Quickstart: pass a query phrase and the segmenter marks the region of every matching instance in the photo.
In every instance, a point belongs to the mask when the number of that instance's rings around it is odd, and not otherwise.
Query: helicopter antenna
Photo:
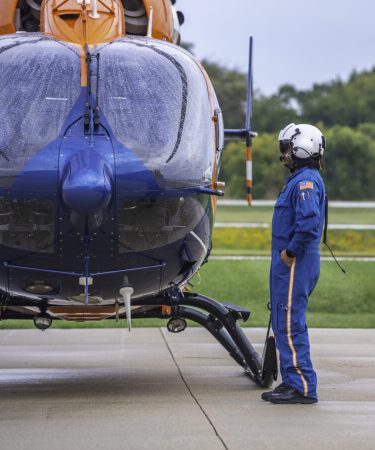
[[[89,13],[90,18],[95,19],[99,19],[100,17],[100,15],[98,13],[98,9],[97,0],[92,0],[92,5],[90,15]]]
[[[252,95],[253,73],[253,38],[251,35],[249,43],[249,59],[248,80],[247,103],[245,129],[225,129],[225,137],[227,140],[240,139],[246,141],[246,196],[249,207],[252,205],[252,189],[253,185],[252,180],[252,174],[253,170],[252,161],[252,138],[257,136],[257,134],[251,130],[252,106]]]
[[[153,25],[153,8],[151,5],[149,8],[149,17],[147,31],[147,37],[151,38],[152,37]]]

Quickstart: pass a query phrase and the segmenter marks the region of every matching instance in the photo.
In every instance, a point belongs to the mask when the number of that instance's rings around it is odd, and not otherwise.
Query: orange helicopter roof
[[[95,19],[90,17],[93,0],[87,4],[85,0],[43,0],[41,7],[41,15],[40,26],[41,32],[61,40],[81,45],[94,45],[112,40],[122,36],[126,35],[126,29],[124,11],[124,2],[120,0],[97,0],[99,18]],[[174,24],[171,4],[169,0],[143,0],[146,13],[149,19],[151,7],[153,11],[152,38],[173,42]],[[0,34],[11,34],[16,32],[15,25],[16,10],[19,0],[0,0]]]
[[[0,0],[0,9],[1,13],[0,18],[0,34],[11,34],[16,32],[14,24],[18,0]]]
[[[97,0],[99,19],[91,18],[92,4],[78,3],[77,0],[44,0],[41,11],[41,31],[46,34],[54,37],[58,39],[81,45],[93,45],[115,39],[125,34],[124,13],[120,0]]]

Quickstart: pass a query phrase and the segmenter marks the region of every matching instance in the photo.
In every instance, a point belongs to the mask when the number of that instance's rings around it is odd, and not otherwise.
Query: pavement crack
[[[210,418],[198,399],[194,394],[191,389],[182,373],[182,372],[176,360],[169,344],[164,334],[162,329],[160,327],[160,332],[173,361],[185,386],[189,393],[192,398],[202,412],[208,422],[213,430],[218,439],[219,439],[225,450],[229,450],[229,449]]]

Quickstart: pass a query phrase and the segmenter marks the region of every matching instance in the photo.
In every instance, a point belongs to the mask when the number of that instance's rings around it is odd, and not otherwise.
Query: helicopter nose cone
[[[110,202],[112,195],[112,190],[111,181],[108,173],[103,166],[101,171],[95,171],[90,169],[84,168],[76,172],[69,171],[63,182],[62,189],[62,195],[64,203],[73,211],[80,215],[94,215],[106,208]]]

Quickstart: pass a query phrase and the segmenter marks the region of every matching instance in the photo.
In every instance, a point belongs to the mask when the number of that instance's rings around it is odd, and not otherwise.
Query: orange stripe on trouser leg
[[[304,376],[301,370],[298,365],[297,357],[297,353],[295,349],[292,337],[292,331],[291,322],[292,316],[293,294],[294,283],[295,277],[295,273],[296,259],[295,257],[292,265],[291,270],[288,291],[287,320],[286,319],[287,328],[287,332],[288,344],[292,354],[293,366],[300,377],[303,385],[304,391],[304,396],[308,396],[308,385]]]

